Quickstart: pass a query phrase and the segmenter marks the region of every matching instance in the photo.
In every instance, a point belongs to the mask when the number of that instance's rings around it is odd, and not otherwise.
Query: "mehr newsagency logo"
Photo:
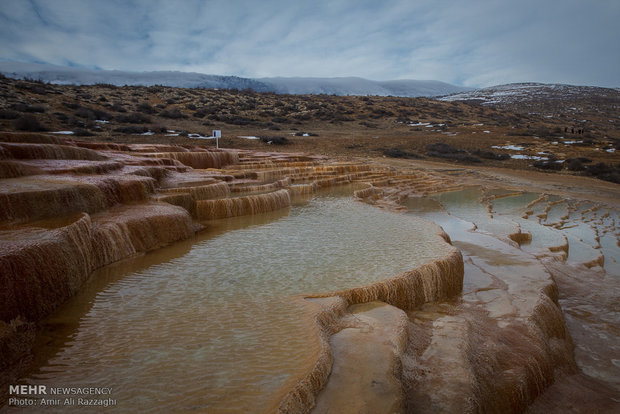
[[[109,387],[77,386],[61,387],[54,387],[43,385],[9,385],[9,392],[8,407],[42,407],[49,406],[53,407],[66,406],[78,406],[85,407],[89,406],[108,407],[117,405],[117,400],[112,397],[113,389]]]

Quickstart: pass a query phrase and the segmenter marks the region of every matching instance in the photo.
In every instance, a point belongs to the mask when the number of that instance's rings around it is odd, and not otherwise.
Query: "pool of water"
[[[436,227],[416,217],[386,212],[345,197],[324,195],[287,210],[257,217],[239,218],[208,223],[209,232],[194,239],[100,270],[82,291],[46,321],[42,342],[34,352],[38,355],[37,368],[24,382],[51,386],[112,387],[112,396],[117,402],[113,412],[259,412],[269,405],[282,387],[299,377],[316,356],[317,340],[312,320],[300,296],[354,287],[390,277],[444,255],[448,247],[436,233]],[[50,408],[45,412],[66,411],[66,407]]]

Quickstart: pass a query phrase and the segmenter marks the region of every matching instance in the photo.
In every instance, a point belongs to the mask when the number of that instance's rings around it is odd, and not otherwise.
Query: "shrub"
[[[442,158],[462,162],[479,163],[483,162],[480,159],[466,153],[445,153],[429,151],[427,154],[428,156]]]
[[[534,161],[533,165],[535,168],[547,170],[558,171],[562,169],[564,164],[553,161],[538,160],[540,161]]]
[[[43,113],[45,112],[45,108],[41,106],[39,106],[27,105],[22,103],[18,103],[13,105],[12,106],[12,110],[13,109],[20,112],[35,113]]]
[[[565,160],[565,165],[568,170],[573,171],[582,171],[586,169],[586,166],[584,165],[584,160],[588,160],[586,161],[585,162],[590,162],[592,161],[586,158],[581,157],[577,158],[573,158]]]
[[[73,131],[73,135],[78,136],[94,136],[95,134],[85,129],[81,128],[78,128]]]
[[[435,152],[444,154],[451,153],[462,153],[466,152],[464,150],[460,150],[453,147],[448,144],[442,143],[434,143],[427,146],[427,150],[431,152]]]
[[[11,120],[16,119],[20,117],[20,114],[17,112],[10,110],[0,110],[0,119],[6,119]]]
[[[90,109],[85,107],[79,107],[77,111],[75,112],[75,116],[82,118],[89,119],[87,120],[92,120],[96,119],[94,112]]]
[[[13,122],[16,130],[23,131],[29,131],[33,132],[42,131],[46,131],[47,129],[41,125],[36,117],[32,115],[24,115]]]
[[[363,121],[359,123],[360,125],[365,126],[368,128],[377,128],[378,126],[378,124],[373,123],[365,121]]]
[[[510,155],[505,153],[496,153],[491,151],[481,150],[475,150],[472,154],[481,158],[493,160],[506,160],[510,158]]]
[[[123,115],[117,116],[117,121],[123,123],[142,124],[151,122],[151,118],[147,115],[142,113],[136,112],[134,112],[127,115]]]
[[[108,121],[113,119],[113,116],[109,113],[105,111],[98,109],[93,109],[93,113],[95,114],[95,118],[98,120],[104,120]]]
[[[129,126],[125,126],[117,128],[113,131],[128,134],[139,134],[143,133],[148,132],[148,128],[143,126],[136,126],[133,125]]]
[[[176,107],[171,110],[165,110],[159,113],[159,116],[172,119],[184,119],[189,117],[183,113]]]
[[[143,103],[138,104],[136,108],[136,110],[142,113],[151,114],[157,113],[156,112],[156,111],[151,105],[146,102],[141,102]]]
[[[44,95],[48,93],[48,88],[46,84],[42,80],[38,79],[37,80],[29,78],[25,78],[25,82],[19,82],[15,84],[15,88],[18,89],[27,90],[35,94]]]
[[[55,112],[54,114],[59,121],[66,122],[70,119],[69,118],[65,113],[58,112]]]
[[[68,108],[74,110],[79,108],[80,106],[80,105],[74,102],[63,102],[63,105]]]
[[[86,119],[91,121],[96,119],[103,120],[110,120],[113,118],[112,115],[105,111],[98,109],[91,108],[85,107],[79,107],[75,113],[76,116]]]
[[[592,175],[597,176],[609,173],[613,171],[613,167],[607,164],[600,162],[587,167],[587,171]]]
[[[591,175],[597,178],[616,183],[620,183],[620,165],[613,167],[615,166],[609,165],[601,162],[596,164],[592,165],[586,167],[586,172]]]
[[[290,141],[285,137],[277,136],[268,136],[264,137],[259,137],[261,141],[269,144],[280,145],[285,145],[289,144]]]
[[[126,113],[127,111],[125,107],[121,104],[119,103],[115,103],[111,106],[111,110],[116,111],[114,112]]]
[[[254,120],[249,118],[238,116],[234,115],[236,116],[227,117],[224,119],[224,122],[235,125],[247,125],[253,122],[254,122]]]
[[[419,159],[423,158],[423,157],[417,154],[399,149],[397,148],[392,148],[388,149],[384,149],[383,151],[383,155],[393,158],[415,159]]]
[[[304,114],[299,114],[293,115],[293,118],[300,121],[307,121],[312,119],[312,116],[308,113],[302,113]]]
[[[461,162],[480,163],[481,161],[480,159],[471,155],[466,151],[454,148],[448,144],[442,143],[435,143],[427,145],[427,155],[429,156],[442,158]]]

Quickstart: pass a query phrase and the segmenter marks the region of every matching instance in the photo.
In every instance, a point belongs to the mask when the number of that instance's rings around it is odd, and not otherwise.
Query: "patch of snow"
[[[564,141],[563,143],[566,145],[581,143],[583,143],[583,141],[581,140],[575,140],[571,141]]]
[[[96,123],[104,124],[108,124],[110,122],[106,120],[95,120]]]
[[[52,132],[52,134],[71,135],[75,134],[74,133],[73,131],[55,131],[57,132]]]
[[[238,136],[238,138],[248,139],[253,140],[257,140],[261,138],[254,136]]]
[[[199,134],[195,133],[190,133],[189,135],[188,133],[188,138],[201,139],[215,139],[215,137],[209,137],[203,136]]]
[[[510,144],[502,146],[492,146],[492,148],[497,149],[503,149],[519,151],[524,150],[524,147],[522,146],[518,146]]]
[[[410,126],[427,126],[431,124],[429,123],[417,122],[419,123],[413,124],[407,124]]]
[[[487,130],[485,130],[481,132],[485,133],[489,133],[491,132]]]
[[[606,149],[606,152],[611,153],[613,153],[617,150],[614,148],[608,148],[610,149]]]
[[[178,136],[181,134],[177,133],[174,133],[170,134],[166,134],[165,136],[171,137],[172,136]]]
[[[546,157],[534,156],[530,155],[517,154],[509,156],[513,159],[530,160],[548,160],[548,158]]]

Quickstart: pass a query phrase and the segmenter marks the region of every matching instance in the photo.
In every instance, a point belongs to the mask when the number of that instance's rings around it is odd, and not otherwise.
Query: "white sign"
[[[221,130],[213,130],[212,135],[216,140],[216,148],[219,148],[219,138],[221,138]]]

